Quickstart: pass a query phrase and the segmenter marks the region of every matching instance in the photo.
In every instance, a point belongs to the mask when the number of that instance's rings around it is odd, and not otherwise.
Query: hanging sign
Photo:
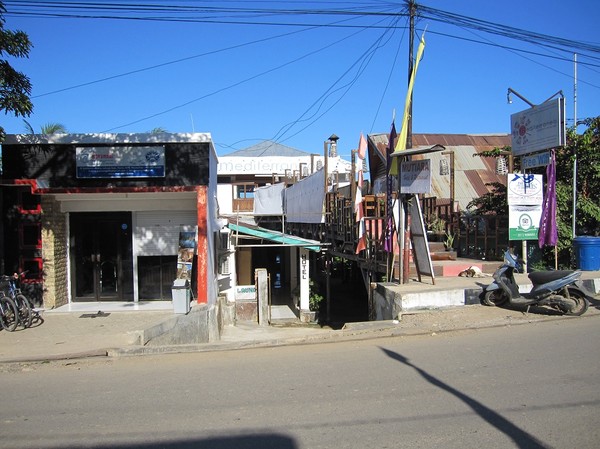
[[[429,158],[424,160],[410,161],[404,161],[401,163],[400,176],[400,185],[402,194],[410,194],[431,193],[431,162]]]
[[[539,105],[511,115],[511,148],[513,155],[519,156],[565,145],[566,135],[565,105],[564,98],[560,98],[547,101]]]

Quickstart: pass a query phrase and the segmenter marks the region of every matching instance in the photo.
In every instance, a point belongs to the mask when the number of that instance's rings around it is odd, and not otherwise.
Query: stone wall
[[[67,214],[60,212],[60,204],[50,196],[44,195],[42,198],[42,249],[44,290],[43,297],[43,306],[47,309],[52,309],[64,305],[68,303],[68,268],[67,264],[68,258]]]

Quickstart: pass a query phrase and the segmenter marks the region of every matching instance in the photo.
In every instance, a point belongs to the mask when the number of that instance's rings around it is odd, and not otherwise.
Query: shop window
[[[254,198],[255,186],[254,184],[241,184],[236,186],[236,197],[239,199]]]
[[[238,211],[245,212],[252,212],[254,207],[254,202],[255,184],[238,184],[234,186],[234,191],[233,206],[234,212]]]

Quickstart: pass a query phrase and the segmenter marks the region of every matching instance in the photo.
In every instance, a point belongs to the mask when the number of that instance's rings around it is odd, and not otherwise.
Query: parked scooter
[[[584,314],[588,308],[588,297],[583,288],[575,283],[581,277],[581,271],[564,270],[531,272],[527,275],[534,286],[529,293],[520,293],[514,277],[514,271],[521,268],[516,256],[507,250],[504,255],[504,263],[493,274],[494,282],[487,286],[484,290],[483,304],[490,306],[499,306],[507,303],[511,305],[525,305],[546,306],[559,311],[566,315],[574,315],[578,316]]]

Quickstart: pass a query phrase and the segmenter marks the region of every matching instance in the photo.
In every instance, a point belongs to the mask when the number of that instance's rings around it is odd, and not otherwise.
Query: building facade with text
[[[188,276],[196,302],[214,304],[217,297],[215,236],[218,232],[216,199],[217,159],[210,133],[181,134],[145,134],[8,135],[2,146],[1,200],[4,218],[1,234],[3,273],[25,272],[24,286],[39,307],[54,308],[71,303],[95,301],[119,301],[135,303],[146,301],[171,300],[171,288],[176,277]],[[196,235],[195,251],[182,264],[180,247],[182,234],[189,239],[190,231]]]

